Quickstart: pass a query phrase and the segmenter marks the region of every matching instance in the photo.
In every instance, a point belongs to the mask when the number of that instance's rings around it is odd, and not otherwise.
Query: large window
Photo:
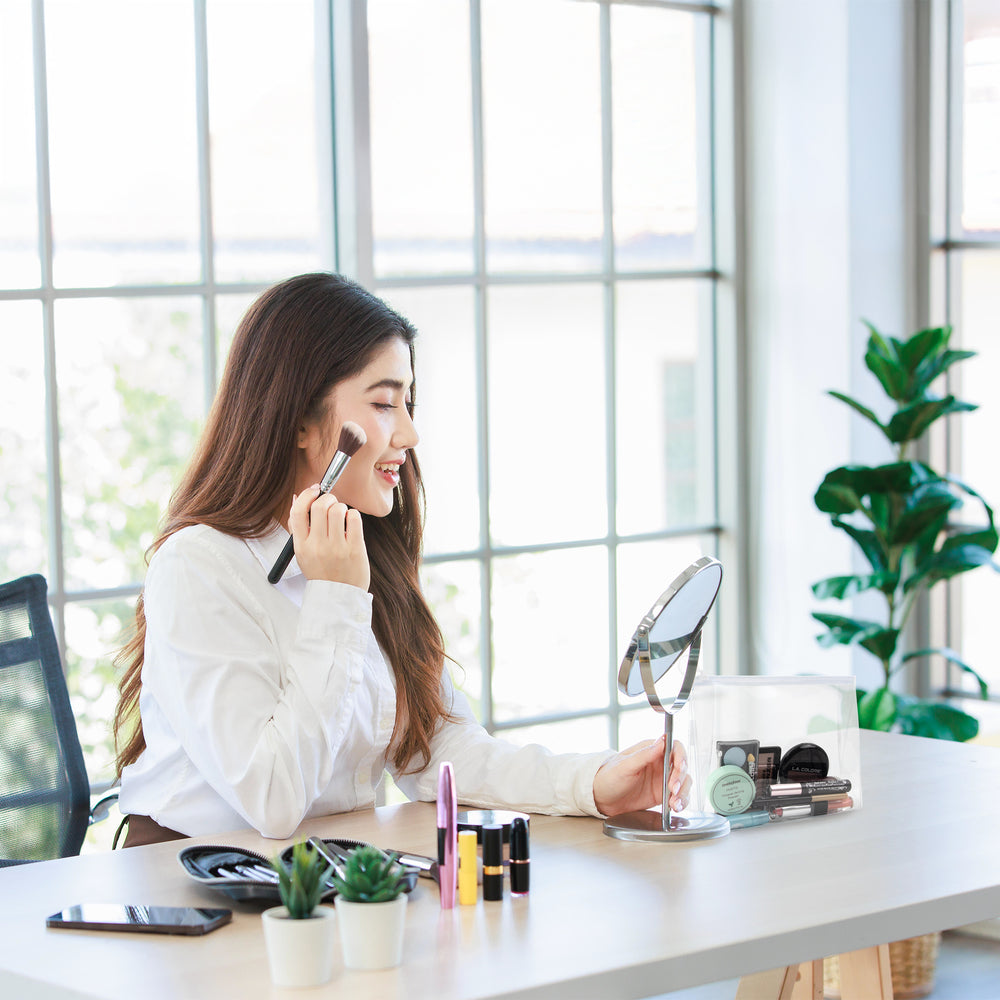
[[[723,118],[714,83],[729,55],[721,51],[714,4],[579,0],[163,0],[159,3],[40,1],[0,7],[0,83],[4,155],[0,177],[0,332],[8,361],[0,378],[0,580],[31,572],[45,573],[92,778],[111,777],[108,725],[116,699],[111,658],[142,582],[145,552],[201,425],[239,315],[260,289],[293,273],[332,266],[352,273],[416,324],[419,451],[429,491],[424,584],[444,629],[459,681],[486,724],[515,740],[539,739],[556,749],[599,747],[650,735],[649,713],[625,712],[612,678],[628,634],[662,589],[692,558],[732,543],[719,508],[731,506],[736,483],[718,427],[733,425],[734,385],[719,386],[719,337],[733,337],[728,319],[720,326],[718,245],[732,242],[716,207],[728,173],[716,170]]]
[[[962,398],[980,404],[980,410],[953,422],[945,446],[950,468],[1000,510],[1000,464],[996,461],[997,385],[1000,380],[1000,291],[1000,8],[994,0],[954,0],[938,5],[938,20],[934,23],[938,72],[937,93],[943,96],[933,138],[938,168],[934,176],[936,210],[933,216],[932,309],[935,320],[954,324],[956,346],[977,351],[978,358],[957,367],[952,389]],[[1000,576],[984,568],[958,578],[948,595],[944,626],[949,644],[962,651],[963,659],[990,680],[995,700],[1000,704],[1000,676],[991,624],[1000,599]],[[995,730],[1000,712],[970,700],[964,707],[987,718]],[[973,691],[968,682],[954,670],[946,683],[951,690]]]

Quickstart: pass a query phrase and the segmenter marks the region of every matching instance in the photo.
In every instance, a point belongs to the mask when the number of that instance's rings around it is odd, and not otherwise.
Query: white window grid
[[[600,8],[604,238],[601,269],[585,273],[488,274],[486,267],[483,191],[483,162],[479,0],[470,0],[475,190],[475,265],[472,274],[377,280],[373,272],[371,193],[363,152],[368,149],[366,0],[317,0],[317,64],[329,72],[331,109],[328,134],[317,136],[327,147],[333,169],[329,178],[335,214],[331,265],[380,293],[399,287],[463,285],[475,289],[478,366],[478,420],[480,507],[480,545],[468,551],[424,554],[426,564],[473,559],[479,562],[481,586],[482,721],[492,731],[593,717],[606,717],[610,745],[617,746],[620,714],[643,706],[619,704],[613,669],[608,672],[608,704],[583,711],[557,712],[501,721],[492,718],[490,568],[497,557],[598,545],[605,547],[612,586],[608,635],[616,636],[615,604],[616,554],[620,544],[696,536],[716,539],[714,554],[725,561],[733,597],[719,608],[712,632],[728,671],[739,670],[747,607],[741,581],[745,577],[746,546],[738,526],[745,520],[745,422],[739,418],[743,358],[739,285],[741,236],[738,173],[742,139],[738,105],[738,4],[653,0],[573,0]],[[605,367],[608,418],[606,468],[608,527],[603,537],[519,546],[498,546],[490,543],[485,298],[491,288],[504,285],[599,282],[604,290]],[[712,262],[705,268],[626,272],[615,270],[613,255],[610,132],[610,10],[616,3],[680,10],[710,17],[709,46],[699,60],[710,102]],[[693,279],[711,283],[713,300],[711,319],[716,391],[715,516],[706,522],[624,537],[615,531],[614,376],[614,287],[623,282]],[[208,99],[207,0],[191,0],[194,24],[202,279],[191,283],[61,287],[54,282],[45,31],[45,0],[31,0],[40,280],[38,288],[0,289],[0,301],[27,300],[41,303],[44,346],[49,601],[61,650],[66,650],[66,609],[69,604],[138,596],[142,582],[109,588],[66,588],[56,374],[55,303],[60,300],[95,298],[192,297],[201,299],[205,413],[214,397],[219,367],[215,331],[217,297],[262,292],[271,282],[219,282],[215,281]],[[621,657],[612,637],[608,653],[609,665]]]

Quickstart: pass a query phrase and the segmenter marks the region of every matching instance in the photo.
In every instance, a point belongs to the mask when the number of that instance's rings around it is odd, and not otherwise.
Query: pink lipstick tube
[[[440,899],[442,908],[453,908],[455,903],[457,872],[457,799],[453,766],[450,762],[442,762],[439,769],[437,805],[438,852]]]

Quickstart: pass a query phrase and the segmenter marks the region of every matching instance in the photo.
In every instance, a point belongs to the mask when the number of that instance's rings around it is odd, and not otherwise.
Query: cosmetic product
[[[530,883],[530,862],[528,826],[523,817],[515,817],[512,821],[509,844],[509,859],[510,889],[512,896],[522,896],[528,894]]]
[[[477,843],[482,844],[482,830],[485,825],[497,824],[501,826],[503,843],[509,843],[512,821],[519,816],[528,824],[529,816],[523,813],[505,810],[482,809],[462,811],[458,812],[458,830],[470,829],[477,833]]]
[[[320,484],[320,494],[328,493],[340,478],[350,459],[366,442],[366,434],[360,426],[352,421],[347,421],[342,426],[337,449]],[[268,582],[275,585],[282,577],[294,553],[294,541],[291,533],[284,547],[268,574]]]
[[[489,824],[482,827],[483,857],[483,899],[489,901],[497,901],[503,899],[503,851],[502,828],[499,824]]]
[[[734,765],[723,765],[710,774],[706,783],[706,792],[708,800],[713,810],[720,815],[729,816],[744,812],[749,808],[756,795],[756,786],[754,780],[741,767]]]
[[[851,790],[852,785],[849,779],[829,778],[808,781],[785,783],[775,783],[765,786],[764,793],[776,797],[791,795],[822,795],[834,793],[844,794]]]
[[[789,806],[776,807],[769,811],[773,820],[784,820],[804,817],[830,814],[849,809],[853,807],[853,800],[848,796],[831,801],[815,803],[811,805]]]
[[[747,812],[729,817],[730,829],[739,829],[756,826],[765,825],[772,821],[771,812],[767,809]]]
[[[779,767],[781,756],[781,748],[777,746],[760,746],[758,754],[756,780],[760,782],[777,782],[779,777]]]
[[[829,759],[825,750],[816,744],[804,742],[793,746],[782,756],[779,767],[779,780],[783,783],[806,781],[813,781],[827,776],[829,768]]]
[[[731,765],[740,767],[752,778],[756,777],[760,744],[758,740],[742,740],[740,741],[717,741],[716,745],[720,765]]]
[[[475,905],[478,899],[477,848],[477,841],[476,834],[470,830],[464,830],[458,832],[458,853],[459,857],[458,880],[458,889],[459,901],[461,905]]]
[[[820,795],[801,795],[767,796],[758,795],[751,804],[749,811],[770,809],[778,806],[807,805],[817,802],[838,800],[844,796],[844,791]]]
[[[439,769],[437,804],[438,856],[440,899],[442,908],[453,908],[455,901],[457,858],[457,801],[453,765],[449,762],[441,762]]]
[[[756,808],[752,811],[729,817],[730,829],[737,829],[763,825],[771,822],[837,812],[852,808],[853,802],[850,797],[838,796],[837,798],[811,805],[791,806],[784,806],[772,808]]]

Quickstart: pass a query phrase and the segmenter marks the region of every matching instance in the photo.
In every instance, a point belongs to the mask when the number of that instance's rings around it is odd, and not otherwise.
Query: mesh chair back
[[[41,575],[30,575],[0,586],[0,863],[44,859],[78,854],[88,825],[90,789],[48,606],[46,581]]]

